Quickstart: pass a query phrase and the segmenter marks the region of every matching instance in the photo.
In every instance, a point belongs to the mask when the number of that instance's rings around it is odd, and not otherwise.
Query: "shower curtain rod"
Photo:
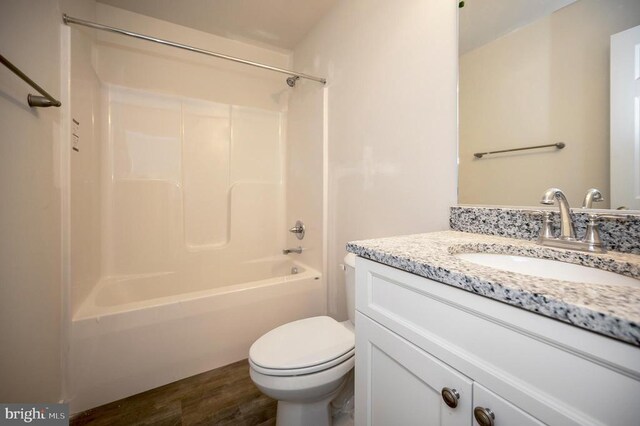
[[[128,36],[152,42],[214,57],[248,65],[281,73],[291,76],[286,80],[289,86],[294,87],[297,79],[302,78],[326,84],[326,79],[285,69],[259,63],[231,56],[210,51],[191,46],[137,33],[97,23],[76,18],[63,14],[63,22],[68,25],[75,24],[101,30]]]

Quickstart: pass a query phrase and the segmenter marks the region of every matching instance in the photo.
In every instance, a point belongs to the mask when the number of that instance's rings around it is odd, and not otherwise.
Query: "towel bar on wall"
[[[503,150],[484,152],[478,153],[474,153],[474,157],[481,158],[486,155],[493,154],[511,152],[518,151],[535,149],[549,147],[555,147],[558,149],[562,149],[567,145],[563,142],[557,142],[559,143],[541,145],[526,147],[509,149]]]
[[[30,107],[61,107],[61,102],[57,100],[37,84],[30,78],[8,60],[4,56],[0,55],[0,62],[34,89],[39,92],[42,96],[28,94],[27,100]]]

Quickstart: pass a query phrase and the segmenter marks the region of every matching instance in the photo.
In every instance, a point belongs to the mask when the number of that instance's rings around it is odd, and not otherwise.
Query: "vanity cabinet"
[[[358,314],[358,358],[359,389],[366,389],[368,410],[364,411],[358,419],[358,424],[385,425],[445,425],[449,426],[470,425],[475,410],[479,410],[478,416],[487,420],[482,425],[490,425],[492,420],[496,424],[526,426],[537,426],[543,424],[516,407],[424,351],[361,314]],[[499,420],[489,419],[495,412],[499,413]]]
[[[640,425],[640,348],[453,287],[358,257],[356,264],[356,425],[540,425]]]

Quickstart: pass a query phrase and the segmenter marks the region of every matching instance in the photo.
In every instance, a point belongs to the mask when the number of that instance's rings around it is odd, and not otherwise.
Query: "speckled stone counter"
[[[533,211],[547,210],[552,212],[553,227],[557,235],[560,223],[558,207],[546,208],[485,207],[481,206],[451,206],[450,225],[451,230],[507,237],[519,239],[537,240],[542,222],[541,216],[532,215]],[[622,220],[613,220],[601,221],[599,225],[601,238],[607,250],[611,250],[628,253],[640,254],[640,216],[637,212],[613,211],[601,211],[595,210],[591,212],[599,212],[619,215]],[[588,213],[581,209],[573,209],[571,216],[578,236],[584,235],[587,223],[587,217]]]
[[[611,252],[604,254],[588,254],[576,251],[543,247],[531,241],[452,231],[438,232],[351,242],[347,244],[347,251],[362,257],[527,310],[534,312],[629,343],[640,347],[640,284],[636,287],[589,284],[549,279],[500,270],[465,261],[454,256],[458,253],[479,252],[520,255],[560,261],[594,267],[640,279],[640,255]]]

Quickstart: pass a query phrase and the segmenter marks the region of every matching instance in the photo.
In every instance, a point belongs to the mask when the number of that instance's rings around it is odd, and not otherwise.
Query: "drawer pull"
[[[452,408],[456,408],[458,404],[458,400],[460,399],[460,395],[456,389],[452,389],[447,387],[443,387],[441,391],[441,394],[444,401],[448,406]]]
[[[480,426],[494,426],[494,422],[495,416],[492,410],[488,408],[480,407],[479,406],[474,408],[474,416],[476,420]]]

